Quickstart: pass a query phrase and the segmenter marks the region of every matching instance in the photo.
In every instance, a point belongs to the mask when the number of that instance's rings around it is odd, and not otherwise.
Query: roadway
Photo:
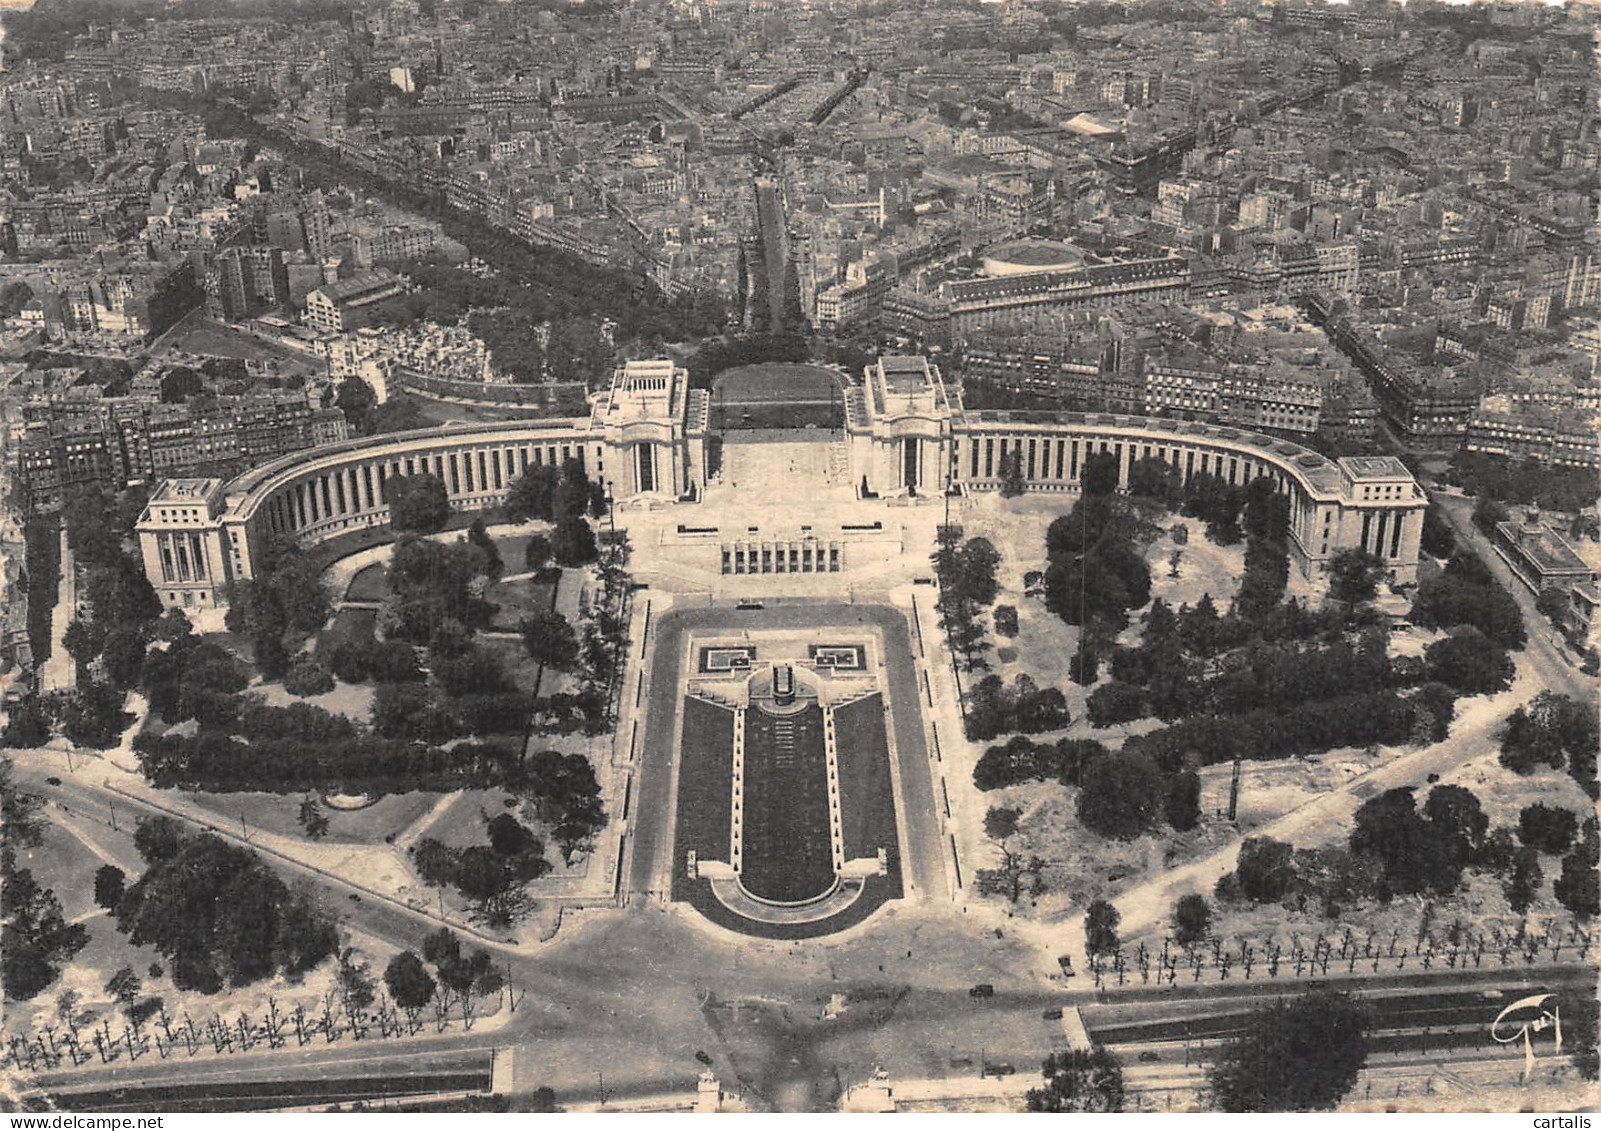
[[[785,331],[784,317],[786,286],[785,268],[787,235],[784,222],[783,211],[776,183],[769,178],[757,178],[756,185],[758,219],[764,260],[763,266],[766,278],[769,313],[769,332],[775,335],[781,334]]]
[[[51,1073],[39,1084],[75,1110],[80,1092],[99,1110],[148,1110],[163,1094],[116,1096],[117,1089],[182,1088],[168,1098],[185,1105],[213,1087],[220,1097],[250,1092],[277,1106],[290,1094],[304,1104],[324,1095],[384,1092],[386,1080],[483,1074],[495,1048],[516,1047],[520,1089],[550,1084],[563,1102],[691,1092],[700,1066],[693,1053],[706,1050],[725,1086],[745,1092],[758,1109],[819,1110],[833,1107],[840,1087],[865,1079],[876,1065],[900,1079],[959,1079],[998,1069],[1031,1075],[1049,1052],[1066,1047],[1060,1021],[1046,1014],[1078,1003],[1092,1034],[1122,1056],[1132,1075],[1157,1071],[1151,1090],[1184,1086],[1167,1078],[1181,1066],[1197,1080],[1208,1050],[1240,1025],[1249,1008],[1318,983],[1285,979],[1097,994],[1003,984],[991,999],[976,999],[954,986],[912,989],[780,972],[742,964],[737,953],[723,954],[729,989],[743,988],[761,996],[705,1000],[718,975],[706,953],[689,998],[671,960],[645,978],[656,982],[638,1017],[615,1009],[628,993],[640,993],[639,969],[622,964],[603,969],[611,948],[605,944],[579,969],[562,960],[542,970],[551,1000],[519,1012],[512,1025],[490,1032],[418,1037],[404,1047],[373,1040],[261,1054],[175,1058]],[[1358,980],[1378,1014],[1373,1064],[1427,1064],[1459,1056],[1516,1058],[1487,1039],[1487,1027],[1505,1002],[1546,988],[1588,993],[1595,975],[1584,967],[1396,974]],[[691,1041],[657,1028],[655,1007],[665,999],[685,1010],[677,1025],[706,1021]],[[820,1020],[818,1008],[828,993],[849,991],[857,1000],[840,1018]],[[902,975],[942,963],[919,959],[894,971]],[[604,994],[604,982],[626,982],[624,996]],[[636,913],[628,918],[650,933],[650,921]]]

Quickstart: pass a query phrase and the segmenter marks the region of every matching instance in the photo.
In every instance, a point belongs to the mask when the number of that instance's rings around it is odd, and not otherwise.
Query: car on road
[[[994,996],[994,988],[992,984],[985,983],[973,986],[969,991],[970,997],[978,999],[991,998]]]
[[[47,784],[51,786],[60,786],[62,783],[59,777],[51,776],[46,778]]]
[[[1151,1050],[1147,1050],[1139,1053],[1138,1058],[1139,1061],[1148,1063],[1160,1061],[1160,1054]]]
[[[1064,1010],[1059,1008],[1045,1010],[1042,1014],[1042,1019],[1050,1021],[1059,1021],[1063,1018]]]

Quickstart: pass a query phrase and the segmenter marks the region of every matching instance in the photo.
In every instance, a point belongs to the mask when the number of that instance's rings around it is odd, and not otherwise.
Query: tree
[[[588,521],[580,515],[564,515],[557,523],[552,533],[551,542],[552,555],[557,564],[567,567],[583,565],[595,561],[599,553],[594,532]]]
[[[361,378],[353,375],[339,382],[334,405],[343,412],[352,433],[360,435],[368,433],[372,413],[377,404],[376,394],[371,385]]]
[[[458,855],[456,851],[436,839],[426,837],[419,840],[414,849],[413,858],[414,865],[421,879],[431,887],[452,886],[456,883],[459,866]]]
[[[1296,881],[1293,846],[1267,837],[1250,837],[1241,844],[1235,872],[1241,893],[1253,902],[1264,903],[1276,903],[1282,901]]]
[[[385,969],[384,980],[390,995],[398,1007],[414,1014],[425,1006],[433,999],[436,989],[435,980],[428,972],[422,961],[414,952],[407,950],[399,953],[392,958]]]
[[[336,978],[339,989],[348,1010],[365,1010],[376,1000],[376,987],[365,962],[357,961],[353,948],[347,947],[340,952],[338,969]]]
[[[520,628],[528,655],[536,663],[560,671],[572,671],[577,667],[579,658],[579,641],[571,623],[560,613],[552,609],[535,612],[523,619]]]
[[[1101,954],[1109,954],[1117,950],[1119,943],[1117,931],[1121,918],[1117,908],[1105,900],[1097,899],[1087,907],[1084,924],[1087,954],[1091,958]]]
[[[1142,718],[1150,713],[1150,702],[1148,693],[1141,687],[1115,679],[1093,690],[1086,702],[1086,714],[1092,726],[1101,729]]]
[[[482,517],[474,519],[468,530],[467,541],[482,553],[484,561],[484,574],[492,581],[498,580],[504,574],[504,566],[497,545],[488,533]]]
[[[1597,870],[1601,863],[1601,835],[1596,818],[1592,816],[1586,820],[1582,839],[1563,860],[1561,872],[1553,887],[1553,893],[1560,904],[1580,919],[1589,919],[1601,914],[1601,874]]]
[[[1425,512],[1419,547],[1426,553],[1438,559],[1449,559],[1456,550],[1456,541],[1455,530],[1445,518],[1437,505],[1431,504]]]
[[[1017,609],[1010,605],[996,605],[993,611],[993,620],[995,631],[1000,635],[1008,637],[1017,637],[1019,630],[1019,626]]]
[[[1429,679],[1442,683],[1467,695],[1490,694],[1510,687],[1515,667],[1505,652],[1478,629],[1470,625],[1456,629],[1448,636],[1430,644],[1425,651],[1425,666]]]
[[[1429,891],[1448,893],[1456,889],[1461,870],[1458,830],[1450,828],[1445,836],[1416,808],[1412,787],[1400,787],[1385,792],[1364,802],[1355,812],[1349,842],[1352,852],[1372,856],[1384,867],[1384,884],[1393,894],[1411,894]]]
[[[183,827],[173,818],[164,815],[139,819],[134,834],[135,847],[147,866],[155,866],[176,856],[184,842]]]
[[[1119,458],[1111,452],[1096,452],[1088,455],[1081,466],[1081,484],[1084,496],[1109,496],[1117,490],[1119,479]]]
[[[94,881],[94,900],[97,906],[109,911],[115,911],[123,896],[125,888],[125,875],[121,869],[107,863],[96,870]]]
[[[1466,867],[1482,848],[1489,825],[1489,819],[1476,795],[1464,787],[1443,784],[1434,786],[1425,800],[1423,815],[1434,838],[1441,843],[1452,867],[1459,869]]]
[[[1190,946],[1207,938],[1213,912],[1203,895],[1191,893],[1183,896],[1175,903],[1172,916],[1175,941],[1184,946]]]
[[[45,990],[59,978],[62,967],[89,942],[89,932],[83,924],[70,924],[65,920],[60,903],[52,890],[38,885],[29,869],[11,869],[12,852],[9,848],[3,853],[5,860],[0,886],[0,911],[4,917],[0,935],[0,977],[5,995],[15,1001],[29,1000]]]
[[[986,836],[991,840],[1003,845],[1007,840],[1018,832],[1022,809],[1013,807],[990,807],[986,814],[984,824]]]
[[[1504,505],[1494,498],[1482,497],[1477,502],[1472,513],[1472,523],[1487,537],[1493,537],[1499,524],[1510,520],[1511,514]]]
[[[525,545],[524,556],[525,567],[529,572],[537,573],[547,567],[552,559],[553,551],[550,540],[543,533],[530,534]]]
[[[1354,547],[1341,550],[1331,558],[1328,564],[1330,597],[1349,605],[1354,605],[1372,599],[1376,594],[1378,585],[1387,571],[1386,562],[1369,551]]]
[[[1201,810],[1200,803],[1201,781],[1198,775],[1190,770],[1173,775],[1168,781],[1164,803],[1164,815],[1170,827],[1179,832],[1185,832],[1195,829],[1200,822]]]
[[[1000,491],[1002,497],[1009,498],[1021,496],[1027,488],[1023,473],[1021,453],[1020,448],[1014,447],[1002,455],[1000,463],[1001,486]]]
[[[322,839],[329,831],[330,821],[319,805],[314,797],[307,797],[301,802],[297,816],[297,821],[308,838],[314,840]]]
[[[142,981],[131,966],[124,966],[115,972],[105,984],[106,992],[112,994],[121,1005],[125,1006],[132,1004],[137,998],[142,989]]]
[[[502,813],[488,821],[486,828],[491,850],[499,856],[515,858],[525,855],[539,845],[538,839],[510,814]]]
[[[1124,1110],[1125,1088],[1120,1061],[1102,1046],[1096,1046],[1087,1052],[1076,1049],[1049,1054],[1041,1068],[1047,1085],[1028,1091],[1026,1098],[1027,1110],[1031,1112],[1077,1112],[1118,1113]]]
[[[1561,855],[1570,848],[1578,831],[1578,817],[1572,811],[1539,803],[1522,808],[1520,814],[1518,835],[1522,844],[1539,852],[1554,855]]]
[[[42,746],[50,737],[50,722],[38,695],[29,695],[17,701],[11,706],[5,728],[0,734],[0,746],[12,749],[27,749]]]
[[[1509,907],[1520,915],[1526,914],[1533,903],[1543,882],[1543,875],[1537,850],[1525,847],[1518,850],[1514,855],[1512,873],[1505,884],[1505,892]]]
[[[1242,1032],[1223,1046],[1208,1076],[1218,1104],[1228,1112],[1276,1112],[1320,1110],[1333,1107],[1348,1093],[1368,1059],[1369,1045],[1367,1031],[1371,1017],[1366,1007],[1346,994],[1321,989],[1289,1001],[1278,1001],[1254,1011]]]
[[[119,690],[131,690],[139,685],[147,648],[145,637],[138,628],[119,625],[107,634],[101,650],[101,660],[107,680]]]
[[[186,366],[175,366],[160,380],[160,401],[165,404],[175,404],[184,402],[194,395],[205,392],[206,384],[203,374]]]
[[[1536,599],[1536,607],[1538,612],[1560,630],[1566,623],[1569,607],[1568,591],[1559,587],[1552,587],[1541,590]]]
[[[510,485],[502,510],[509,520],[519,522],[531,519],[552,520],[556,517],[555,504],[555,492],[560,479],[560,472],[553,465],[531,464],[523,474]]]
[[[432,533],[443,529],[449,519],[450,509],[448,493],[444,482],[436,476],[426,472],[410,476],[392,476],[384,482],[384,493],[390,507],[391,525],[395,530],[422,533]]]
[[[327,669],[308,657],[302,657],[291,664],[283,679],[284,690],[291,695],[299,697],[309,697],[325,694],[333,690],[335,686],[334,679]]]
[[[1076,809],[1079,820],[1087,828],[1103,836],[1124,840],[1135,838],[1150,829],[1162,804],[1163,788],[1160,774],[1153,762],[1143,755],[1116,752],[1089,765],[1083,773]]]

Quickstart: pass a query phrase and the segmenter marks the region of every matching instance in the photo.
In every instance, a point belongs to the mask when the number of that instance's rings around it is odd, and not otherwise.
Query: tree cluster
[[[1137,537],[1141,528],[1129,505],[1111,494],[1090,494],[1091,468],[1088,461],[1084,467],[1086,489],[1069,514],[1056,518],[1048,528],[1046,542],[1047,565],[1044,578],[1046,607],[1068,623],[1084,629],[1080,639],[1109,639],[1128,624],[1128,611],[1143,606],[1150,598],[1150,571]],[[1114,488],[1116,469],[1114,461],[1112,468]]]
[[[1243,1031],[1223,1046],[1208,1075],[1217,1104],[1228,1112],[1275,1112],[1320,1110],[1333,1107],[1353,1086],[1366,1063],[1370,1046],[1367,1032],[1373,1021],[1368,1007],[1349,995],[1328,990],[1319,990],[1291,1000],[1278,1000],[1254,1010]]]
[[[1445,477],[1447,481],[1462,487],[1465,493],[1483,498],[1536,504],[1543,510],[1573,513],[1594,505],[1596,496],[1594,471],[1583,467],[1556,467],[1533,460],[1512,460],[1506,457],[1462,449],[1453,455],[1451,469]]]
[[[319,907],[309,888],[293,891],[253,852],[227,843],[210,833],[187,834],[172,819],[160,817],[141,822],[135,842],[147,865],[145,873],[123,893],[114,910],[118,927],[133,945],[151,945],[169,960],[175,985],[207,994],[250,984],[279,974],[296,980],[338,951],[338,935],[334,919]]]
[[[1517,708],[1507,720],[1502,730],[1499,756],[1501,764],[1519,774],[1528,775],[1543,766],[1559,771],[1565,768],[1580,787],[1593,799],[1598,797],[1596,753],[1599,733],[1597,708],[1594,704],[1575,701],[1571,697],[1546,690],[1528,704]]]
[[[1217,883],[1216,895],[1227,902],[1280,903],[1299,911],[1314,905],[1328,918],[1337,918],[1348,907],[1375,899],[1385,903],[1398,896],[1448,895],[1458,889],[1466,870],[1505,877],[1510,906],[1521,912],[1528,907],[1541,883],[1537,850],[1515,847],[1510,829],[1492,829],[1479,799],[1468,789],[1455,785],[1435,785],[1419,807],[1411,787],[1395,788],[1368,800],[1356,811],[1347,845],[1297,850],[1292,845],[1265,837],[1249,837],[1241,846],[1236,869]],[[1534,834],[1545,832],[1536,816]]]
[[[1065,697],[1059,688],[1039,687],[1028,674],[1019,673],[1009,687],[995,674],[987,675],[970,688],[967,695],[966,732],[970,740],[985,741],[1007,733],[1033,734],[1067,727],[1071,721]]]
[[[1088,1051],[1072,1050],[1050,1054],[1041,1068],[1046,1082],[1043,1088],[1030,1089],[1026,1096],[1026,1107],[1029,1112],[1077,1112],[1116,1113],[1124,1111],[1125,1089],[1121,1065],[1116,1056],[1100,1045]]]
[[[552,868],[544,856],[544,843],[511,815],[503,813],[485,821],[488,843],[456,850],[431,837],[419,841],[415,848],[414,863],[422,879],[431,886],[451,886],[472,903],[474,919],[496,927],[508,925],[528,910],[526,884],[547,874]]]
[[[552,522],[556,525],[549,538],[550,555],[560,566],[577,566],[596,560],[598,551],[593,529],[585,519],[586,512],[597,517],[605,513],[606,501],[603,485],[588,479],[582,465],[570,459],[559,468],[549,465],[533,464],[511,484],[501,510],[511,522],[521,522],[534,519]]]
[[[225,624],[229,631],[251,638],[256,666],[267,679],[281,679],[289,670],[291,659],[284,641],[287,634],[303,637],[320,631],[332,612],[332,604],[321,579],[321,570],[315,559],[291,539],[274,539],[263,549],[254,578],[234,583],[230,588]]]
[[[470,634],[490,626],[496,608],[481,596],[492,566],[490,557],[482,547],[466,540],[448,543],[406,536],[396,543],[387,572],[390,595],[379,610],[379,623],[383,636],[446,651],[463,647]]]
[[[1501,649],[1515,652],[1525,645],[1525,629],[1520,608],[1475,554],[1468,550],[1452,557],[1441,574],[1420,583],[1410,614],[1411,620],[1420,625],[1448,630],[1464,625],[1473,627]]]
[[[1031,781],[1050,780],[1066,785],[1078,785],[1084,767],[1105,756],[1107,748],[1093,740],[1062,738],[1053,743],[1038,743],[1019,733],[1003,744],[988,747],[975,765],[973,776],[975,786],[982,791],[995,790]]]

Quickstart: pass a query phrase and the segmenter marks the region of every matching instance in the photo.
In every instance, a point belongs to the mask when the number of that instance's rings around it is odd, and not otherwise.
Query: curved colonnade
[[[502,502],[512,483],[532,465],[559,466],[573,459],[620,500],[643,494],[674,500],[670,485],[702,489],[704,433],[691,434],[678,444],[657,442],[648,428],[602,429],[586,417],[442,427],[342,442],[285,456],[225,483],[212,480],[166,481],[154,495],[139,528],[148,575],[168,605],[199,608],[220,604],[225,583],[250,577],[268,540],[285,535],[310,544],[389,521],[386,485],[393,476],[428,472],[443,480],[452,508],[471,511]],[[961,491],[999,490],[1006,460],[1015,453],[1027,491],[1077,492],[1089,454],[1110,451],[1117,459],[1123,488],[1134,461],[1152,457],[1170,463],[1184,480],[1208,472],[1240,487],[1265,475],[1290,499],[1292,556],[1307,573],[1344,548],[1361,546],[1383,559],[1399,582],[1413,581],[1425,497],[1403,465],[1392,457],[1326,458],[1289,442],[1231,428],[1158,418],[1067,414],[957,412],[939,428],[915,414],[883,421],[852,439],[852,477],[874,483],[880,495],[938,492],[946,483]],[[628,473],[646,445],[652,458],[683,464],[645,482]],[[890,468],[916,467],[939,473],[883,482]],[[899,458],[908,444],[920,448],[914,463]]]

